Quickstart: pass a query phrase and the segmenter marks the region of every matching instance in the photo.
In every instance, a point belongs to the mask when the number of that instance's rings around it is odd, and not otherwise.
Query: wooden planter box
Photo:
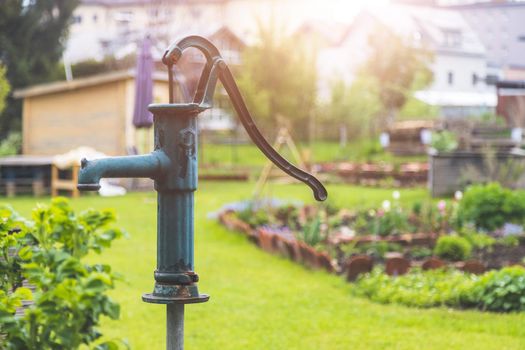
[[[456,190],[463,190],[469,179],[464,179],[464,173],[466,168],[470,166],[478,169],[482,173],[487,173],[483,152],[462,151],[451,153],[441,153],[430,156],[430,167],[428,181],[428,185],[433,197],[452,195]],[[525,166],[525,152],[521,151],[516,151],[505,153],[496,153],[495,156],[497,166],[505,165],[509,161],[515,161]],[[525,188],[525,172],[521,176],[512,187],[519,188]]]

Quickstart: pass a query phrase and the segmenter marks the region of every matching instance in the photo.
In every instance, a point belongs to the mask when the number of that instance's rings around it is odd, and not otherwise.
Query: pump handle
[[[189,36],[172,45],[166,51],[162,60],[164,64],[168,66],[170,82],[170,103],[173,103],[172,76],[172,67],[180,58],[184,50],[190,47],[199,49],[204,55],[207,61],[199,81],[193,102],[198,104],[203,108],[210,108],[212,103],[213,94],[217,80],[217,76],[222,83],[239,117],[249,136],[262,152],[277,166],[286,173],[308,185],[312,189],[315,199],[319,201],[324,201],[327,197],[327,191],[321,182],[314,176],[296,167],[290,163],[283,157],[267,142],[258,129],[248,110],[231,72],[221,56],[218,50],[211,42],[204,38],[199,36]]]

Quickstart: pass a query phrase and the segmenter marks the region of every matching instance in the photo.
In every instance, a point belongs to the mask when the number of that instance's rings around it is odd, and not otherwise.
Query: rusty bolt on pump
[[[197,36],[189,36],[170,46],[166,51],[162,60],[168,69],[169,83],[169,104],[151,104],[148,108],[154,116],[155,150],[147,155],[113,157],[95,160],[82,160],[78,180],[78,189],[84,191],[97,191],[100,187],[99,182],[101,178],[145,177],[153,179],[158,196],[157,217],[157,268],[154,273],[155,285],[152,293],[143,294],[142,298],[146,303],[167,304],[167,350],[183,349],[183,330],[184,304],[199,303],[208,301],[209,295],[199,293],[197,286],[198,276],[194,271],[194,192],[197,188],[197,141],[198,133],[196,119],[200,113],[212,107],[212,101],[217,79],[221,81],[242,123],[252,140],[267,157],[286,173],[310,186],[317,201],[324,201],[327,197],[327,191],[317,178],[294,166],[273,149],[260,133],[248,111],[232,75],[216,47],[205,38]],[[181,57],[184,50],[190,47],[197,48],[205,55],[206,61],[192,103],[173,103],[173,67]]]

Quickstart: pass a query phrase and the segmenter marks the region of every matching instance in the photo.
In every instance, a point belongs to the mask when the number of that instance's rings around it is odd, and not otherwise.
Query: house
[[[336,46],[327,47],[318,54],[319,78],[327,82],[337,77],[350,84],[354,81],[357,72],[369,55],[368,38],[378,25],[408,39],[417,47],[425,48],[433,54],[433,60],[430,64],[434,79],[430,87],[416,93],[417,98],[431,105],[440,107],[441,114],[447,117],[460,117],[474,115],[493,110],[496,104],[496,96],[494,90],[476,77],[483,77],[487,74],[486,59],[486,52],[482,43],[458,11],[431,7],[394,4],[360,12],[344,37]],[[321,97],[328,97],[330,84],[324,83],[320,93]]]
[[[263,13],[267,15],[274,6],[283,7],[282,3],[276,3],[270,0],[251,1],[237,0],[175,0],[171,1],[153,0],[81,0],[73,15],[73,19],[65,49],[64,58],[69,62],[73,63],[91,59],[100,60],[109,55],[119,58],[134,52],[137,44],[147,34],[156,40],[158,48],[157,56],[162,55],[164,48],[183,35],[194,34],[204,34],[211,36],[215,30],[218,36],[222,36],[221,29],[226,28],[237,36],[246,39],[253,40],[257,30],[258,16]],[[221,52],[225,51],[225,56],[229,56],[228,47],[223,47],[222,42],[215,42]],[[287,4],[299,0],[282,0]]]
[[[466,4],[459,6],[449,7],[460,13],[472,29],[477,33],[479,38],[485,47],[486,51],[489,74],[498,76],[502,79],[519,80],[525,79],[525,2],[495,1]]]
[[[87,146],[108,155],[126,155],[130,149],[136,146],[136,131],[132,124],[135,90],[134,72],[125,71],[99,75],[68,81],[56,82],[38,85],[15,91],[13,96],[23,99],[22,131],[23,135],[23,142],[22,153],[26,155],[53,155],[62,154],[81,146]],[[153,96],[155,102],[168,102],[168,82],[166,73],[155,73],[154,78]]]
[[[173,34],[183,28],[190,30],[206,27],[217,22],[225,0],[170,1],[132,0],[82,0],[73,13],[73,20],[64,56],[69,62],[75,62],[91,59],[101,60],[107,55],[123,56],[132,52],[136,49],[136,42],[141,40],[146,33],[155,38],[162,38],[165,42],[161,44],[162,48],[166,47],[170,41],[176,39]]]

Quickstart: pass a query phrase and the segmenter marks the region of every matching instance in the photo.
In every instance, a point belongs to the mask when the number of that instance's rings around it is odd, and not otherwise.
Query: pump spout
[[[81,164],[81,168],[79,172],[77,188],[82,191],[97,191],[101,188],[99,182],[101,178],[135,178],[139,177],[150,178],[157,180],[163,177],[169,167],[170,161],[163,151],[159,150],[146,155],[113,157],[92,160],[82,159]]]

